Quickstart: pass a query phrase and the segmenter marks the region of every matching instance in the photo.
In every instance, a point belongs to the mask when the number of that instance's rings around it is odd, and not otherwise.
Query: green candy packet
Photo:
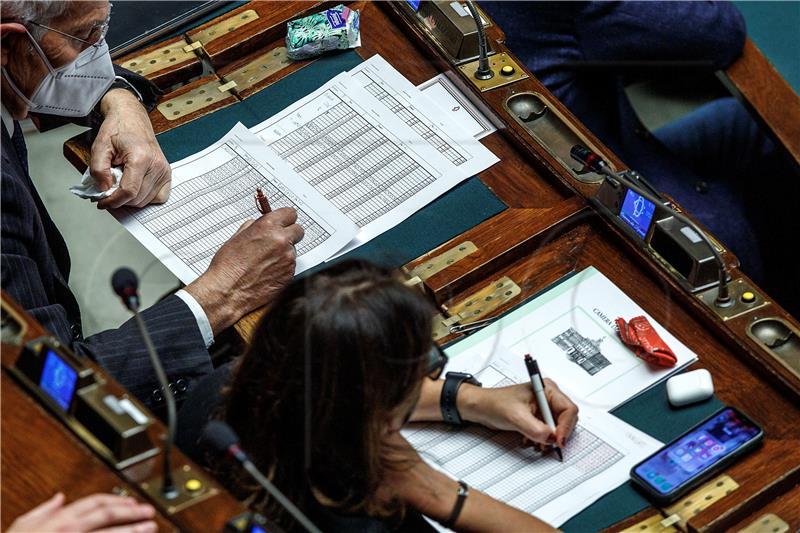
[[[287,34],[286,38],[287,54],[289,58],[294,60],[310,58],[331,50],[352,48],[360,46],[359,17],[359,12],[340,4],[333,8],[302,18],[287,22]]]

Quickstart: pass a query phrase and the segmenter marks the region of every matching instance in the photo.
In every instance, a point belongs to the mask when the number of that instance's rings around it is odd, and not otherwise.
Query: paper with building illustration
[[[538,360],[543,376],[551,378],[572,398],[601,409],[610,410],[646,390],[697,359],[696,355],[594,267],[589,267],[556,285],[543,294],[526,303],[485,328],[448,348],[451,366],[475,374],[491,365],[517,382],[528,381],[523,356],[528,353]],[[627,320],[640,315],[645,315],[661,337],[677,356],[678,362],[674,368],[655,367],[638,358],[619,338],[614,320],[619,316]]]

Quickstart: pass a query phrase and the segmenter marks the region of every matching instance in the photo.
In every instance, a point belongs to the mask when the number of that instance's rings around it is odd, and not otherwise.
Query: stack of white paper
[[[430,100],[379,56],[375,56],[349,73],[342,73],[316,91],[251,129],[258,137],[248,134],[240,124],[216,144],[173,164],[173,184],[171,196],[164,205],[119,210],[114,215],[182,281],[188,284],[204,272],[218,248],[234,234],[244,219],[260,216],[253,201],[256,186],[262,188],[273,208],[288,206],[295,208],[307,235],[298,246],[297,273],[355,248],[391,228],[462,181],[494,164],[498,159],[479,142],[463,131]]]

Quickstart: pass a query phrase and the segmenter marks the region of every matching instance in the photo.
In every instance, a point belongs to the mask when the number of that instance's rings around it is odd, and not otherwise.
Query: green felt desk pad
[[[349,253],[342,258],[364,258],[392,267],[399,267],[504,210],[507,206],[491,192],[477,177],[472,177],[440,197],[395,227]],[[337,75],[358,65],[363,60],[354,52],[348,51],[324,56],[245,100],[158,135],[159,142],[168,160],[173,162],[188,156],[219,140],[238,122],[251,127],[274,115],[315,90]]]
[[[343,257],[365,258],[389,266],[400,266],[506,209],[505,205],[477,178],[473,177],[448,192],[395,227]],[[325,56],[241,102],[235,104],[158,135],[159,142],[168,160],[173,162],[190,155],[219,140],[239,121],[249,128],[277,113],[318,88],[335,76],[358,65],[362,60],[356,53],[349,51]],[[665,442],[673,439],[722,406],[716,398],[692,407],[674,410],[669,407],[663,383],[614,411],[615,415],[656,438]],[[647,507],[649,503],[628,482],[608,494],[561,527],[569,532],[595,531],[611,525]]]

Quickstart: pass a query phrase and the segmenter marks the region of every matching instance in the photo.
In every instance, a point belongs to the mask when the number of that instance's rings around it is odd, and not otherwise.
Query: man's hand
[[[151,203],[163,203],[168,199],[171,187],[171,169],[156,140],[147,112],[135,96],[125,89],[113,89],[106,94],[101,101],[101,109],[104,119],[91,149],[90,171],[97,181],[99,189],[106,190],[113,185],[111,166],[123,165],[123,173],[118,189],[110,196],[100,201],[97,207],[101,209],[109,209],[123,206],[142,207]]]
[[[82,498],[68,505],[64,505],[65,499],[64,494],[58,493],[52,498],[17,518],[8,529],[8,533],[31,532],[60,532],[81,533],[86,532],[149,533],[157,531],[157,525],[152,519],[155,514],[154,508],[147,504],[138,503],[134,498],[103,494],[97,494]]]
[[[555,434],[538,416],[538,408],[532,388],[528,383],[498,388],[480,388],[464,384],[459,390],[457,399],[459,410],[463,418],[496,430],[517,431],[531,441],[541,444],[555,444],[562,448],[575,428],[578,420],[578,408],[558,387],[551,379],[544,379],[545,392],[556,426]]]
[[[296,223],[297,215],[292,208],[280,208],[255,220],[248,220],[240,228],[217,252],[206,272],[185,288],[203,308],[215,334],[234,324],[237,320],[252,310],[270,303],[291,280],[295,272],[296,256],[294,247],[304,236],[304,229]]]

